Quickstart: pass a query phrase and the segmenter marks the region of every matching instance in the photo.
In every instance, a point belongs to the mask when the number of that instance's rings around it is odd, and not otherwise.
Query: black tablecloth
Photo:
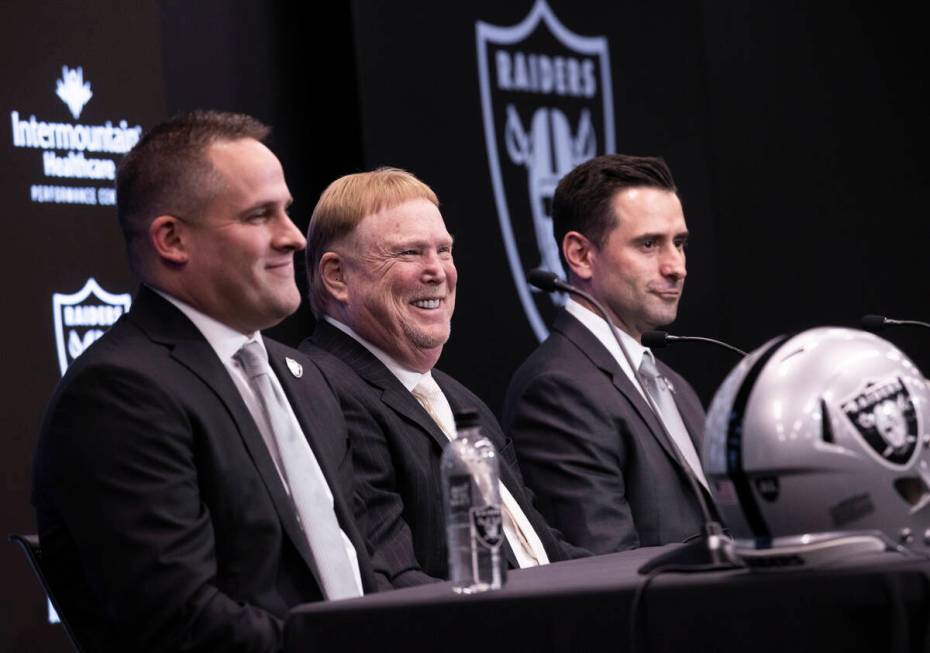
[[[930,562],[889,553],[874,555],[814,569],[766,572],[732,571],[657,575],[644,587],[645,577],[636,573],[641,564],[667,548],[643,549],[511,572],[505,589],[472,596],[455,595],[446,582],[337,602],[310,604],[294,609],[286,624],[287,653],[367,650],[532,653],[539,651],[729,651],[769,652],[822,651],[930,651],[927,622],[930,615]]]

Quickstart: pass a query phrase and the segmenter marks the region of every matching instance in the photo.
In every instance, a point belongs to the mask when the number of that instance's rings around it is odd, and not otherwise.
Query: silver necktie
[[[271,382],[271,371],[264,348],[257,341],[244,344],[234,356],[248,376],[250,384],[261,404],[266,421],[278,450],[278,461],[301,525],[317,565],[324,595],[328,600],[360,596],[353,569],[336,515],[324,484],[322,471],[303,433],[297,429],[290,418],[287,401]]]
[[[699,457],[678,409],[666,378],[661,375],[655,363],[651,351],[645,351],[639,370],[645,384],[645,389],[656,404],[663,422],[676,447],[689,466],[699,482],[707,489],[707,481],[701,466]]]

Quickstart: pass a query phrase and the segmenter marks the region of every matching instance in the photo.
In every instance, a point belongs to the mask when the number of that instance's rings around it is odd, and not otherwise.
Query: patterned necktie
[[[525,529],[533,529],[527,518],[523,514],[524,527],[519,526],[521,521],[517,517],[522,511],[514,498],[501,480],[499,486],[505,534],[512,550],[516,551],[519,546],[525,563],[519,566],[534,566],[548,562],[543,545],[536,534],[532,532],[532,538],[536,545],[532,545]],[[452,411],[446,398],[441,389],[430,374],[425,374],[411,392],[434,421],[450,440],[454,439],[456,432]]]
[[[701,466],[700,459],[675,402],[667,380],[660,374],[650,351],[645,351],[639,370],[645,384],[645,389],[656,404],[665,427],[672,439],[674,445],[685,460],[700,483],[707,489],[707,481]]]
[[[234,356],[245,372],[252,388],[260,402],[266,422],[277,448],[278,460],[301,526],[316,562],[324,595],[330,600],[360,596],[353,569],[354,564],[349,557],[340,527],[323,480],[324,476],[304,434],[296,428],[291,419],[286,397],[282,396],[271,381],[271,371],[264,348],[257,342],[252,341],[242,346]]]
[[[413,389],[412,393],[417,400],[443,432],[450,440],[456,438],[456,429],[453,414],[447,400],[435,380],[430,374],[425,374]]]

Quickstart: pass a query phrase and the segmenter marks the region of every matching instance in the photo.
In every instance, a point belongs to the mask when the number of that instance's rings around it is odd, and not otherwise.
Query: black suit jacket
[[[515,373],[506,395],[503,424],[516,446],[518,460],[543,515],[573,543],[597,553],[682,541],[700,532],[702,521],[699,506],[685,474],[649,406],[609,352],[585,326],[564,310],[558,314],[549,336]],[[699,453],[702,446],[704,415],[699,399],[686,381],[658,360],[659,371],[673,383],[677,406]]]
[[[312,337],[303,342],[299,348],[319,365],[336,391],[344,412],[352,442],[357,491],[366,504],[367,536],[374,569],[396,587],[449,578],[440,468],[441,453],[448,439],[414,397],[384,365],[362,345],[321,319]],[[453,412],[468,407],[479,410],[483,434],[491,440],[500,454],[501,479],[523,509],[552,561],[588,554],[565,544],[547,525],[532,503],[532,498],[525,490],[510,440],[505,437],[491,411],[479,398],[446,374],[434,369],[432,374],[451,404]],[[515,566],[514,554],[507,547],[507,560]]]
[[[227,370],[197,328],[175,306],[143,287],[130,311],[70,367],[47,407],[34,464],[34,500],[42,549],[49,575],[79,633],[99,650],[140,651],[275,651],[281,648],[282,620],[290,606],[322,598],[312,555],[262,437]],[[374,578],[363,542],[345,498],[352,496],[351,452],[338,403],[317,367],[299,353],[265,338],[271,362],[332,489],[338,520],[355,545],[366,591],[374,588]],[[285,355],[303,364],[303,376],[297,379],[286,367]]]

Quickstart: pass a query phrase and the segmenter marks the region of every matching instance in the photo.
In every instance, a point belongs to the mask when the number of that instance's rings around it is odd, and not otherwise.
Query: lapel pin
[[[301,378],[303,374],[303,366],[298,362],[292,358],[286,356],[285,360],[288,368],[295,378]]]

